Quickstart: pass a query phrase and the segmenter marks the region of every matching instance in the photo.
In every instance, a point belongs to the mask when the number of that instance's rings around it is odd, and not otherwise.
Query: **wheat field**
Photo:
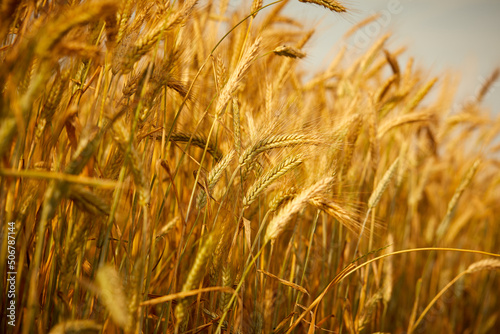
[[[0,219],[3,225],[0,251],[2,332],[15,333],[493,333],[500,328],[500,154],[500,119],[481,104],[500,72],[496,68],[475,97],[454,110],[456,83],[447,76],[416,67],[412,58],[404,64],[399,59],[406,49],[389,49],[390,33],[382,36],[357,58],[349,57],[344,47],[319,74],[310,73],[303,64],[315,28],[282,13],[291,0],[279,0],[264,6],[261,0],[231,8],[227,0],[216,1],[76,0],[3,1],[0,6]],[[332,16],[349,15],[349,4],[330,0],[298,0],[323,7]],[[371,20],[354,25],[346,40]]]

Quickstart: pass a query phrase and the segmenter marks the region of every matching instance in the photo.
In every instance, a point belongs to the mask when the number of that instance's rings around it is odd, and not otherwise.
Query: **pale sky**
[[[472,95],[495,68],[500,66],[500,0],[443,0],[439,1],[423,0],[357,0],[339,1],[351,10],[349,14],[339,15],[317,5],[302,3],[297,0],[291,0],[284,13],[304,23],[304,30],[319,24],[315,38],[306,50],[308,55],[303,65],[316,71],[322,68],[332,60],[339,48],[341,38],[346,31],[358,22],[374,13],[385,13],[382,19],[377,20],[378,26],[371,26],[369,30],[364,30],[365,36],[354,36],[357,41],[363,41],[363,37],[371,35],[368,43],[372,43],[386,32],[393,33],[388,45],[390,51],[406,45],[407,50],[400,61],[404,62],[409,56],[415,57],[415,65],[425,69],[430,76],[441,76],[448,70],[461,73],[460,86],[457,97],[464,98]],[[500,83],[498,81],[484,101],[484,105],[491,108],[495,114],[500,114]],[[231,0],[229,9],[237,7],[241,0]],[[243,0],[249,8],[252,0]],[[272,2],[265,0],[265,4]]]

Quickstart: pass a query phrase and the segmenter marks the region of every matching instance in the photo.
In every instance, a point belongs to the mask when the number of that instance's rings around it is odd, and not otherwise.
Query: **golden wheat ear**
[[[332,0],[298,0],[301,2],[306,3],[310,3],[322,6],[334,12],[341,13],[346,12],[347,10],[340,2]]]
[[[256,200],[261,193],[272,183],[279,178],[288,172],[292,170],[298,166],[303,162],[303,157],[300,155],[288,157],[256,180],[254,184],[248,189],[247,193],[243,199],[243,206],[248,207],[252,202]]]
[[[96,276],[96,284],[99,289],[99,295],[102,302],[108,310],[113,321],[119,326],[124,329],[128,329],[130,327],[132,318],[129,312],[127,300],[123,286],[121,277],[115,269],[108,265],[106,265],[98,269]]]
[[[215,244],[215,233],[211,233],[205,240],[202,247],[199,250],[190,271],[184,284],[183,284],[181,292],[186,292],[195,289],[201,281],[204,276],[208,260],[210,257]],[[179,303],[175,309],[176,324],[176,328],[185,326],[188,314],[189,299],[185,298]]]
[[[62,334],[71,333],[80,334],[78,333],[96,334],[101,333],[103,326],[99,324],[92,320],[75,320],[73,321],[65,321],[58,324],[52,328],[49,332],[49,334]]]
[[[293,215],[299,212],[307,203],[310,199],[326,191],[332,184],[334,179],[331,177],[327,177],[317,182],[297,195],[297,196],[281,209],[277,215],[271,220],[266,230],[264,239],[264,243],[277,239],[284,231]]]

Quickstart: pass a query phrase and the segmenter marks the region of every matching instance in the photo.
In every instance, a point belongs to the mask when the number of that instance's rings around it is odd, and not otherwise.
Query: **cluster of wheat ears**
[[[454,77],[431,78],[410,59],[403,67],[398,60],[404,49],[388,50],[389,34],[374,41],[371,47],[355,58],[343,47],[323,72],[315,75],[302,66],[313,31],[281,12],[291,0],[280,0],[264,6],[259,0],[233,8],[225,1],[111,0],[24,0],[0,2],[0,133],[1,309],[7,309],[7,233],[15,230],[16,268],[15,327],[2,315],[2,328],[15,333],[415,333],[486,333],[500,327],[500,283],[495,271],[500,268],[500,179],[499,146],[500,118],[495,119],[480,104],[499,75],[497,69],[469,102],[454,108]],[[325,7],[334,20],[350,10],[333,0],[299,0]],[[374,17],[355,25],[345,40]]]

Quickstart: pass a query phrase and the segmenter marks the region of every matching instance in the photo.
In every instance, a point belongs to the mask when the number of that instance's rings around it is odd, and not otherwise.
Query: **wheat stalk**
[[[484,259],[486,260],[481,260],[470,265],[466,270],[462,272],[458,275],[443,288],[432,300],[422,312],[419,317],[411,327],[408,333],[412,333],[418,326],[428,312],[438,299],[456,282],[462,277],[468,274],[474,273],[478,271],[485,270],[496,270],[500,269],[500,260],[496,259]]]

